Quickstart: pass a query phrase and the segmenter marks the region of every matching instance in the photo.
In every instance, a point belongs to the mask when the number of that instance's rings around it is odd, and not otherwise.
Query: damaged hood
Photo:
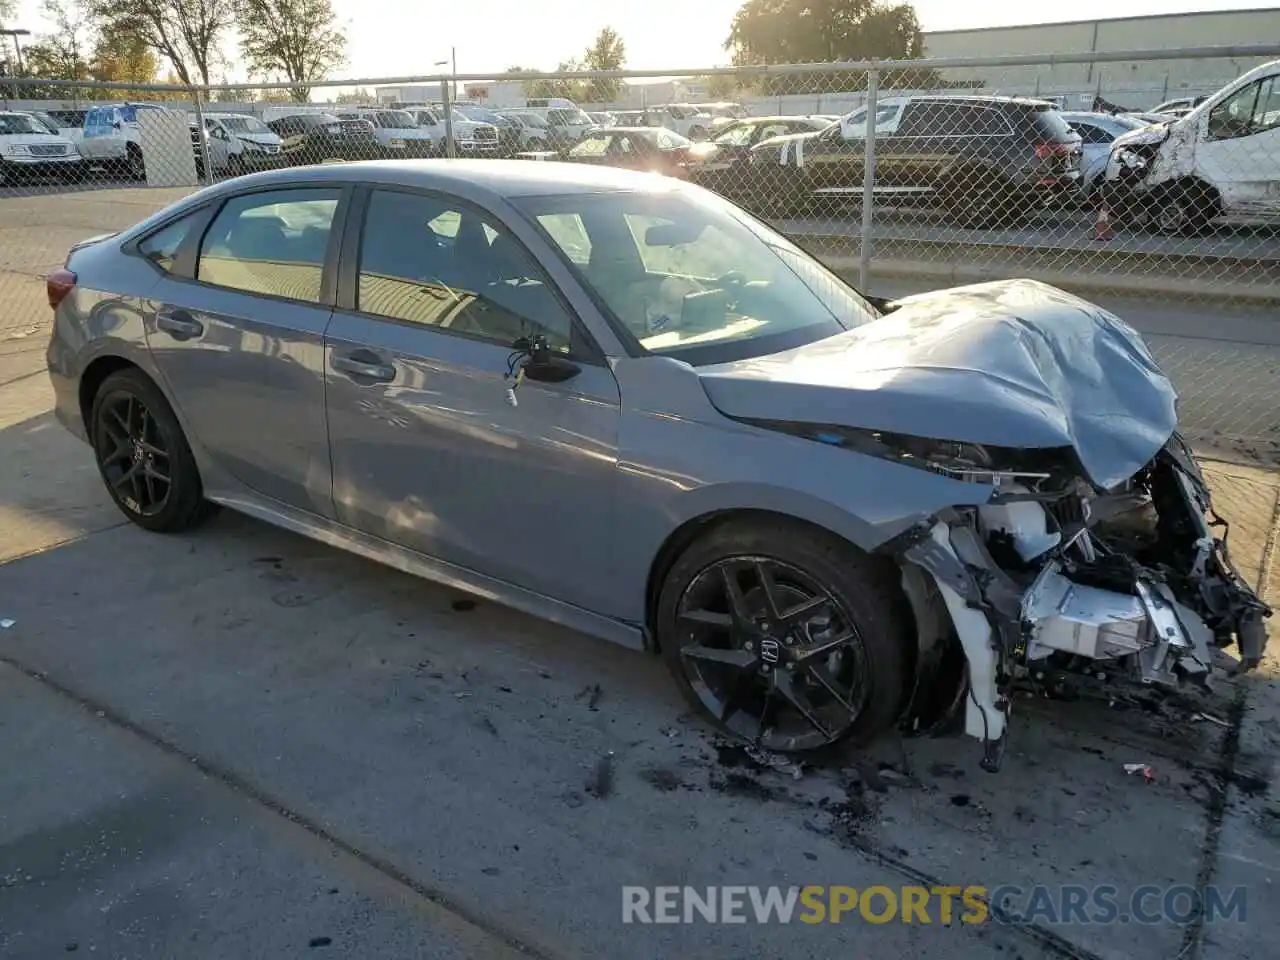
[[[1111,148],[1113,152],[1122,148],[1129,148],[1160,144],[1168,138],[1173,127],[1181,121],[1177,120],[1172,120],[1168,122],[1154,124],[1133,130],[1121,135],[1114,140]]]
[[[1176,428],[1175,390],[1156,365],[1139,335],[1117,318],[1093,304],[1037,281],[1017,280],[969,286],[905,298],[889,314],[845,333],[782,353],[698,369],[710,401],[728,417],[845,426],[935,439],[1014,448],[1073,447],[1090,481],[1107,489],[1129,478],[1153,458]]]

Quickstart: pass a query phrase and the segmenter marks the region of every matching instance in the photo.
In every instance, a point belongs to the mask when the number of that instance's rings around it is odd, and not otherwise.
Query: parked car
[[[281,162],[281,138],[266,124],[255,116],[247,114],[217,113],[204,115],[204,126],[207,133],[206,147],[213,171],[236,176],[258,169],[274,166]],[[203,169],[203,154],[197,149],[197,167]],[[188,114],[188,121],[193,129],[197,123],[196,115]]]
[[[50,132],[44,124],[25,112],[3,111],[0,115],[0,185],[10,185],[17,181],[39,176],[55,176],[64,180],[77,180],[84,176],[84,163],[75,146],[70,140]]]
[[[522,126],[515,121],[493,110],[478,105],[462,103],[454,108],[466,120],[487,124],[493,127],[497,132],[499,144],[499,154],[508,156],[522,149]]]
[[[500,148],[497,128],[491,124],[470,120],[454,109],[451,114],[452,135],[456,154],[464,156],[496,156]],[[414,119],[418,126],[430,135],[437,151],[442,151],[448,138],[447,126],[444,122],[442,108],[419,105],[403,109]]]
[[[571,162],[612,166],[663,173],[671,176],[686,177],[691,142],[672,131],[662,128],[600,128],[589,132],[582,140],[563,153],[563,158]]]
[[[1091,198],[1103,179],[1112,144],[1116,138],[1133,130],[1145,127],[1148,123],[1136,118],[1110,114],[1065,112],[1061,114],[1073,131],[1081,137],[1082,148],[1080,188],[1083,199]]]
[[[1007,224],[1039,206],[1075,195],[1080,177],[1081,141],[1056,109],[1044,102],[1000,97],[950,96],[889,97],[878,102],[874,122],[876,148],[876,194],[902,202],[921,202],[945,208],[959,223],[976,226]],[[751,168],[756,207],[771,215],[784,215],[819,201],[862,195],[867,116],[864,106],[822,132],[775,138],[753,147]]]
[[[750,116],[749,112],[743,105],[729,101],[719,101],[721,102],[695,104],[689,105],[697,112],[704,113],[711,117],[710,133],[715,134],[736,121]]]
[[[1128,133],[1114,141],[1106,168],[1106,194],[1111,206],[1124,219],[1143,221],[1162,233],[1175,235],[1197,232],[1214,223],[1269,224],[1280,222],[1280,60],[1256,67],[1202,102],[1183,118]]]
[[[1156,114],[1174,114],[1179,116],[1184,115],[1208,99],[1207,95],[1179,98],[1167,101],[1153,108],[1150,112]]]
[[[547,124],[551,148],[556,149],[564,149],[578,142],[590,131],[597,126],[586,113],[577,107],[551,107],[549,108],[529,108],[544,118]]]
[[[1201,472],[1177,433],[1175,393],[1138,334],[1109,312],[1040,282],[1011,280],[927,293],[893,303],[868,300],[783,236],[701,187],[629,171],[493,160],[394,165],[342,163],[239,177],[182,199],[126,231],[78,243],[45,283],[55,316],[46,356],[57,421],[89,444],[107,493],[127,519],[146,530],[173,533],[194,527],[219,503],[332,545],[630,647],[659,651],[687,699],[717,729],[769,751],[797,752],[900,729],[932,731],[963,711],[965,730],[983,743],[983,766],[997,769],[1017,702],[1011,685],[1083,670],[1093,680],[1174,687],[1207,679],[1214,649],[1235,644],[1246,668],[1262,658],[1268,609],[1231,566]]]
[[[122,103],[91,108],[85,114],[81,141],[78,145],[79,152],[89,162],[137,179],[145,179],[146,171],[137,116],[141,111],[166,109],[159,103]]]
[[[821,131],[830,126],[830,121],[820,118],[797,116],[772,116],[735,120],[723,127],[710,140],[690,146],[687,157],[689,178],[694,182],[714,190],[724,196],[737,200],[750,200],[752,189],[749,166],[752,148],[758,143],[780,136]]]
[[[648,107],[644,111],[644,126],[666,127],[693,141],[700,141],[708,136],[712,128],[712,116],[696,107],[686,104],[667,104],[669,105]]]
[[[281,138],[281,156],[285,162],[294,165],[319,163],[328,159],[349,160],[371,159],[381,156],[382,149],[371,123],[363,119],[340,119],[332,114],[307,112],[283,116],[268,122],[268,127]]]
[[[500,115],[514,122],[519,130],[519,149],[523,151],[548,150],[551,146],[551,132],[546,120],[537,114],[525,111],[505,111],[499,111]]]
[[[85,117],[88,109],[79,109],[57,108],[42,112],[54,122],[60,135],[76,143],[82,138]]]
[[[431,131],[421,128],[417,121],[408,111],[396,109],[359,108],[352,110],[337,110],[334,115],[341,120],[365,120],[371,125],[382,156],[386,158],[419,158],[432,156],[438,152],[438,145]]]
[[[617,125],[617,118],[612,112],[598,112],[588,112],[588,116],[596,126],[603,127],[611,127]]]

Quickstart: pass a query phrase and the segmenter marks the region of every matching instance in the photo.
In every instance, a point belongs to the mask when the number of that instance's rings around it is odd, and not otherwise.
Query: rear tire
[[[164,533],[185,531],[199,524],[214,512],[215,506],[204,499],[198,467],[175,414],[161,391],[141,370],[130,368],[108,375],[95,394],[88,424],[99,472],[111,498],[128,519],[147,530]]]
[[[1013,189],[989,171],[975,171],[949,177],[941,182],[936,188],[940,204],[960,226],[972,228],[994,228],[1012,226],[1026,214],[1016,201]]]
[[[789,519],[740,519],[718,524],[687,548],[667,573],[658,597],[654,628],[663,657],[683,695],[716,730],[774,752],[795,753],[821,749],[848,739],[865,742],[892,728],[904,704],[914,634],[911,613],[893,564],[866,554],[826,531]],[[733,582],[741,609],[732,609]]]

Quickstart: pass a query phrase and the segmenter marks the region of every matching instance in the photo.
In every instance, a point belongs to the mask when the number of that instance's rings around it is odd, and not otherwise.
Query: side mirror
[[[531,339],[521,338],[515,345],[516,349],[524,349],[527,353],[527,359],[524,365],[524,375],[528,379],[540,382],[557,383],[566,381],[577,375],[581,370],[580,366],[562,355],[551,351],[545,338],[540,335]]]
[[[118,131],[122,129],[122,121],[117,120],[112,123],[112,128]]]
[[[864,139],[866,136],[866,128],[865,123],[859,123],[851,122],[846,119],[841,119],[840,124],[840,129],[841,137],[846,140],[853,140]]]

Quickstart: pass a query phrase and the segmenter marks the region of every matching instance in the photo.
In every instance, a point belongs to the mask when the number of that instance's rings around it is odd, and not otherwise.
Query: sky
[[[500,72],[514,65],[553,70],[558,62],[580,55],[601,27],[612,26],[627,44],[627,66],[637,69],[696,68],[727,64],[728,58],[722,45],[741,0],[648,0],[614,4],[611,13],[603,0],[467,0],[449,5],[409,0],[332,0],[348,36],[348,65],[337,76],[344,79],[432,74],[442,72],[436,63],[449,58],[451,49],[456,47],[458,73]],[[915,6],[925,31],[1123,16],[1276,6],[1280,0],[1130,0],[1120,5],[1111,0],[1076,0],[1052,13],[1015,0],[986,0],[980,3],[959,3],[954,0],[916,0]],[[50,30],[39,14],[40,0],[20,0],[13,27],[25,27],[37,35]],[[233,66],[232,77],[242,79],[244,73]]]

